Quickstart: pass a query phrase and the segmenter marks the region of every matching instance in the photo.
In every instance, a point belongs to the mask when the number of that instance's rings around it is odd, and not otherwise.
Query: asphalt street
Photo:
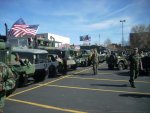
[[[35,84],[31,82],[28,86],[22,88],[18,88],[13,94],[6,99],[6,105],[5,103],[4,113],[150,113],[150,76],[139,76],[135,83],[136,88],[131,88],[129,82],[128,83],[129,77],[129,70],[124,70],[120,71],[116,69],[112,70],[108,70],[106,64],[102,62],[99,66],[97,75],[93,75],[92,67],[80,67],[74,71],[69,71],[67,75],[54,78],[49,78],[42,82]]]

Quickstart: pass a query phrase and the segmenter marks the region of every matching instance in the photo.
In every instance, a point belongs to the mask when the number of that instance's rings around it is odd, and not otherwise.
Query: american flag
[[[15,22],[10,30],[8,34],[9,37],[22,37],[26,35],[36,35],[37,30],[39,25],[26,25],[23,19],[21,18]]]

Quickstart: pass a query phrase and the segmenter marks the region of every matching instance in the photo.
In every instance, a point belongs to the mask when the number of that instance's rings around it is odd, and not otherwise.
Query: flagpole
[[[6,23],[5,22],[5,28],[6,36],[6,40],[7,42],[8,34],[8,27]]]
[[[100,33],[99,35],[99,47],[100,45]]]

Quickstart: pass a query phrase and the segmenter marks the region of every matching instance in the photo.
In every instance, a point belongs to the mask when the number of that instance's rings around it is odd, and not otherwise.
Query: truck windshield
[[[27,47],[28,45],[28,39],[26,38],[13,38],[9,39],[9,44],[13,47]]]

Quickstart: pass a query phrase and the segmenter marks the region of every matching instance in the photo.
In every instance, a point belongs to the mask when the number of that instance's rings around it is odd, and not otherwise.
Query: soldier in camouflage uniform
[[[94,48],[93,53],[91,58],[92,62],[94,75],[98,74],[97,73],[98,63],[98,54],[96,48],[95,50]]]
[[[63,75],[67,75],[67,56],[66,52],[63,52],[62,54],[63,66]]]
[[[134,48],[133,55],[132,53],[129,57],[130,71],[130,80],[129,81],[131,85],[131,87],[135,88],[134,81],[138,76],[139,74],[139,69],[141,68],[142,70],[142,64],[140,56],[138,53],[138,48]]]
[[[13,74],[9,67],[5,64],[1,62],[0,63],[0,113],[3,113],[4,103],[6,95],[6,92],[14,88],[15,86],[15,79]]]

